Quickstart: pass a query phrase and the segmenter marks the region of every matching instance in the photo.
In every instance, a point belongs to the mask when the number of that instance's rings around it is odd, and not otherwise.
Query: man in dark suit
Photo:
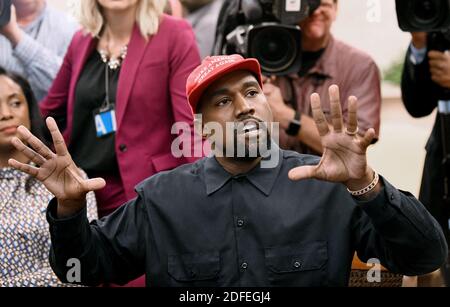
[[[430,36],[425,33],[413,33],[411,45],[407,52],[402,79],[402,96],[406,108],[413,117],[422,117],[431,114],[439,105],[439,111],[430,137],[426,145],[427,152],[424,167],[419,199],[437,220],[443,229],[447,242],[450,242],[449,224],[450,212],[450,203],[444,200],[445,188],[445,180],[450,174],[446,174],[442,163],[444,156],[444,139],[448,141],[449,135],[442,135],[442,113],[448,112],[449,100],[450,96],[445,99],[445,89],[450,90],[450,55],[448,51],[442,52],[433,50],[429,51],[427,47],[427,40]],[[447,269],[447,284],[449,284],[448,267]]]

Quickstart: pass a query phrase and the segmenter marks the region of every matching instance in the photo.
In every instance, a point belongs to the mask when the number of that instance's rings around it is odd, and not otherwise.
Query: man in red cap
[[[104,187],[104,180],[100,178],[85,180],[80,176],[69,154],[54,120],[48,117],[47,125],[53,137],[56,153],[47,148],[24,127],[17,128],[26,145],[14,137],[13,144],[37,166],[10,160],[8,164],[40,179],[56,197],[50,202],[47,213],[53,246],[50,259],[53,268],[61,280],[92,285],[107,282],[124,283],[146,273],[148,286],[347,286],[352,258],[356,249],[361,260],[376,258],[391,271],[409,275],[420,275],[439,268],[447,255],[447,246],[439,225],[411,194],[399,191],[367,165],[366,150],[375,134],[371,128],[362,137],[358,134],[356,97],[349,97],[348,125],[344,126],[340,107],[338,87],[332,86],[329,91],[332,117],[331,130],[322,112],[320,98],[316,93],[310,98],[314,117],[325,151],[321,158],[280,150],[276,145],[270,146],[269,155],[278,152],[280,158],[274,167],[261,167],[264,157],[247,155],[240,157],[232,150],[224,150],[231,137],[247,147],[259,142],[266,126],[260,123],[272,121],[272,113],[262,90],[260,70],[257,61],[234,56],[208,57],[189,77],[187,86],[188,98],[193,110],[202,114],[204,125],[215,122],[225,130],[227,123],[242,124],[244,128],[222,136],[215,151],[226,155],[208,157],[149,178],[136,187],[138,197],[105,218],[89,225],[85,213],[85,194]],[[81,273],[78,279],[68,274],[67,261],[74,258],[79,260]]]

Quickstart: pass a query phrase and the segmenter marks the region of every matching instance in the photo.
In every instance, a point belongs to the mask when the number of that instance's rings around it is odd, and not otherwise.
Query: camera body
[[[399,26],[403,31],[410,32],[428,32],[428,49],[431,50],[444,51],[450,49],[450,0],[396,0],[396,9]]]
[[[9,23],[11,16],[11,10],[10,12],[11,6],[11,0],[0,0],[0,27],[2,27],[7,24]]]
[[[450,28],[450,0],[396,0],[396,7],[398,22],[401,29],[407,32],[429,32],[442,30]]]
[[[260,63],[263,74],[270,75],[285,75],[298,72],[301,67],[301,31],[298,23],[311,15],[320,4],[320,0],[241,0],[239,9],[240,21],[236,28],[227,34],[221,53],[225,54],[234,53],[239,53],[246,57],[256,58]]]
[[[434,50],[443,52],[450,49],[450,0],[396,0],[396,7],[399,26],[403,31],[410,32],[427,32],[427,50]],[[440,99],[449,100],[450,98],[450,90],[441,87],[436,84],[436,88],[434,90],[438,95]]]

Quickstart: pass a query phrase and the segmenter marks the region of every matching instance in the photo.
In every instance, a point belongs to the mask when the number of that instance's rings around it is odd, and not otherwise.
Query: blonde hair
[[[166,6],[167,0],[138,0],[138,5],[136,13],[136,21],[143,37],[147,38],[157,33],[159,28],[160,18]],[[104,26],[105,21],[101,11],[101,8],[97,0],[79,0],[75,9],[75,15],[83,29],[94,37],[98,37]]]

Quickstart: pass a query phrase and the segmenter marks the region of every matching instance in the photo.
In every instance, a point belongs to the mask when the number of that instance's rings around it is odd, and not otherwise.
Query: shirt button
[[[239,227],[243,227],[244,223],[244,220],[240,219],[238,219],[237,222],[237,226]]]
[[[247,270],[248,264],[245,262],[244,262],[241,264],[241,268],[245,270],[246,268]]]
[[[295,261],[294,263],[294,267],[296,268],[300,268],[301,264],[299,261]]]
[[[119,150],[122,152],[126,152],[127,150],[127,146],[124,144],[120,144],[119,146]]]
[[[392,193],[391,192],[390,199],[392,202],[395,198],[394,194]]]

